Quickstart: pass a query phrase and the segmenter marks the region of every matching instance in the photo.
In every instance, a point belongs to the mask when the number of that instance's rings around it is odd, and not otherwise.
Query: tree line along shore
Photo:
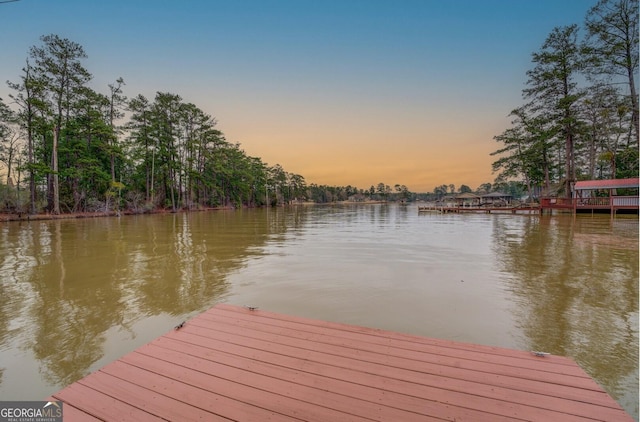
[[[511,110],[512,125],[493,139],[499,144],[492,167],[496,179],[472,189],[466,185],[438,185],[429,193],[413,193],[406,185],[381,183],[362,189],[350,185],[338,186],[308,184],[302,175],[287,172],[280,164],[270,165],[244,151],[239,144],[225,138],[214,117],[174,93],[158,91],[152,100],[140,94],[127,98],[124,79],[118,77],[100,93],[91,85],[92,75],[82,62],[88,57],[80,44],[55,34],[45,35],[27,53],[25,63],[15,80],[6,82],[12,94],[0,101],[0,163],[4,178],[0,178],[0,214],[21,216],[100,215],[238,207],[256,207],[308,202],[433,200],[452,193],[502,191],[513,196],[535,198],[542,194],[569,195],[574,181],[588,179],[638,177],[638,167],[638,0],[600,0],[589,10],[583,23],[554,28],[532,57],[532,68],[526,72],[526,87],[522,92],[523,104]]]

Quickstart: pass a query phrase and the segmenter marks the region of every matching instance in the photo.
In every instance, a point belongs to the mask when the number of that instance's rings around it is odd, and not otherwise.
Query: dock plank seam
[[[387,344],[363,340],[359,343],[369,344],[377,346],[387,346],[394,349],[411,351],[451,357],[464,353],[468,356],[460,357],[466,360],[474,360],[480,362],[487,362],[487,356],[501,358],[500,364],[505,366],[522,367],[527,367],[511,363],[504,363],[507,362],[518,361],[522,363],[533,363],[537,366],[536,371],[545,370],[539,368],[540,357],[534,357],[529,353],[522,354],[519,356],[508,356],[505,360],[505,357],[495,353],[487,353],[483,351],[472,351],[449,348],[436,345],[417,343],[405,341],[402,343],[409,343],[414,346],[404,345],[394,345],[390,343]],[[559,363],[554,360],[555,356],[544,356],[545,364],[551,368],[560,365],[574,369],[570,372],[559,372],[566,375],[579,378],[591,379],[584,371],[575,369],[575,365],[570,366],[563,363]],[[215,322],[222,318],[233,320],[233,317],[229,317],[222,315],[207,314],[202,316],[206,319]],[[282,326],[265,323],[256,323],[255,328],[259,330],[261,326],[265,326],[274,327],[274,329],[282,329]],[[318,334],[314,331],[307,331],[301,328],[288,328],[290,329],[308,333],[311,335]],[[333,337],[343,339],[352,339],[338,335],[332,336],[325,332],[325,337],[329,338]],[[242,321],[242,324],[255,322],[255,319],[241,319],[235,321]],[[557,370],[547,369],[546,372],[559,373]],[[455,350],[455,354],[450,354],[446,352],[450,350]],[[426,352],[424,347],[433,348]],[[443,349],[440,351],[434,351],[433,349]],[[246,317],[257,318],[250,315]]]
[[[289,316],[263,311],[248,313],[241,308],[225,304],[219,304],[202,314],[202,316],[214,316],[226,313],[239,317],[245,317],[250,316],[264,318],[307,327],[315,327],[332,331],[357,334],[379,338],[384,341],[395,342],[399,341],[414,344],[427,345],[475,353],[479,352],[502,357],[506,354],[510,357],[531,360],[531,355],[527,354],[523,355],[521,351],[492,346],[423,337],[401,332],[395,332],[374,328],[364,327],[297,317],[295,320]],[[552,364],[574,367],[575,363],[570,359],[563,356],[552,355]],[[588,378],[588,374],[583,375]]]
[[[289,366],[279,365],[262,360],[261,365],[267,365],[291,371],[298,373],[302,372],[314,377],[320,377],[329,380],[342,382],[350,384],[354,384],[367,389],[371,389],[371,385],[357,383],[348,377],[336,378],[331,377],[325,374],[321,375],[316,372],[305,371],[305,370]],[[220,358],[220,356],[225,355],[236,357],[243,358],[250,362],[256,362],[256,359],[247,359],[240,355],[234,355],[221,350],[220,351],[216,350],[216,363]],[[386,390],[387,393],[402,394],[408,397],[412,397],[413,399],[429,401],[423,397],[416,397],[401,393],[397,393],[392,390]],[[192,355],[197,358],[206,359],[206,357],[201,356],[194,351],[192,351]],[[173,350],[177,352],[183,349],[179,344]],[[300,382],[296,382],[289,378],[281,378],[284,380],[298,384]],[[243,366],[235,366],[244,369],[250,372],[255,372],[247,369]],[[372,401],[361,397],[360,398],[366,401]],[[377,404],[381,404],[378,402],[371,402]],[[145,353],[145,351],[140,351],[141,353]],[[354,396],[356,399],[360,397]]]
[[[451,393],[457,393],[466,394],[466,399],[460,401],[462,402],[466,402],[470,400],[472,396],[480,397],[489,400],[497,400],[501,403],[519,407],[524,406],[530,410],[534,408],[546,411],[550,410],[539,406],[534,406],[506,401],[498,396],[494,397],[489,397],[477,394],[463,393],[456,389],[448,389],[441,384],[437,386],[425,386],[430,388],[438,388],[449,391]],[[592,414],[592,412],[606,412],[606,408],[599,409],[598,407],[588,412],[584,412],[585,417]],[[401,368],[395,368],[397,369],[395,378],[408,382],[412,382],[411,380],[407,380],[404,378],[397,378],[397,374],[401,372]],[[343,366],[339,366],[343,369],[350,368],[351,365],[346,364]],[[554,398],[551,396],[546,396],[545,402]],[[552,410],[557,415],[564,412],[562,411]],[[514,394],[506,389],[505,394]],[[380,365],[375,365],[383,368],[386,366]],[[515,413],[511,413],[510,416],[514,417]],[[297,355],[294,353],[288,355],[292,356]],[[442,381],[447,381],[446,376]],[[190,334],[185,331],[185,335]],[[552,417],[548,414],[547,412],[547,417]],[[254,349],[260,351],[263,349]],[[424,387],[422,384],[416,384]],[[194,345],[198,343],[195,341]],[[533,398],[531,395],[529,399]]]
[[[508,368],[507,366],[498,364],[483,364],[493,369],[486,369],[468,368],[464,366],[470,366],[477,365],[479,361],[469,361],[471,364],[464,364],[469,360],[463,359],[459,359],[455,362],[451,364],[445,364],[441,362],[426,362],[423,360],[419,360],[368,351],[350,347],[338,346],[327,344],[330,348],[324,348],[324,353],[335,356],[353,358],[350,354],[339,353],[342,351],[352,351],[360,355],[360,360],[373,363],[402,368],[407,366],[402,364],[407,361],[414,366],[417,364],[429,364],[458,369],[468,370],[496,375],[511,376],[517,378],[537,380],[540,376],[539,371],[529,369],[517,368],[523,372],[517,376],[508,374],[495,372],[495,368]],[[195,323],[194,326],[204,330],[213,331],[227,335],[244,337],[252,340],[265,341],[263,334],[252,334],[253,330],[246,329],[239,333],[233,326],[225,324],[222,327],[219,323],[214,327]],[[287,336],[276,334],[272,334],[269,341],[275,343],[298,348],[302,351],[314,351],[317,343],[304,339],[289,337],[305,344],[301,345],[292,345],[282,338]],[[587,386],[576,386],[585,389],[591,389],[597,392],[600,390],[596,383],[589,382]],[[563,375],[564,382],[560,385],[567,385],[570,379]],[[201,333],[193,333],[207,338],[208,336]],[[581,380],[591,380],[580,377]],[[382,363],[381,360],[387,360]]]
[[[602,392],[602,390],[598,387],[596,383],[589,383],[593,394],[605,396],[606,398],[606,394]],[[584,393],[585,387],[577,387],[567,386],[565,387],[577,390]],[[443,365],[441,362],[433,362],[425,360],[415,359],[421,363],[425,362],[438,364]],[[423,357],[430,355],[434,355],[427,352],[423,352]],[[457,357],[453,357],[445,355],[439,355],[444,356],[448,358],[459,358]],[[393,350],[393,347],[389,347],[390,350]],[[251,327],[243,326],[245,328],[249,328]],[[230,331],[224,331],[228,333]],[[295,337],[293,334],[291,337]],[[334,344],[333,342],[328,344]],[[504,366],[510,366],[509,364]],[[503,376],[509,376],[508,374]],[[558,385],[564,387],[564,385]],[[344,346],[347,347],[349,346]]]
[[[254,371],[237,366],[233,366],[216,361],[202,362],[207,360],[201,356],[191,355],[191,360],[183,359],[177,363],[173,360],[166,360],[155,354],[140,353],[151,359],[168,362],[206,376],[219,378],[231,383],[236,383],[251,389],[255,389],[293,399],[313,405],[349,414],[353,411],[338,408],[346,406],[332,407],[327,404],[321,404],[319,399],[325,400],[330,397],[338,403],[348,397],[346,409],[365,408],[372,405],[376,405],[383,416],[386,412],[381,408],[386,408],[396,413],[395,418],[399,420],[410,420],[423,419],[427,415],[370,401],[357,397],[350,396],[296,382],[289,378],[279,378],[271,376],[267,376],[260,372]],[[286,394],[274,384],[269,387],[268,382],[275,380],[281,384],[285,383],[292,384],[293,390]],[[162,374],[176,380],[187,383],[195,387],[207,390],[204,383],[200,385],[196,383],[192,384],[169,375]],[[245,380],[252,376],[254,381],[262,376],[262,388]],[[220,366],[228,366],[230,374],[222,375],[224,371],[216,370],[213,364]],[[139,366],[129,360],[125,363],[147,370],[151,370],[144,365]],[[369,417],[373,420],[385,420],[378,417],[365,415],[363,417]],[[302,398],[297,398],[297,395],[311,397],[313,401]],[[308,394],[301,394],[301,391],[294,388],[304,388]],[[255,406],[255,404],[244,402],[250,405]]]
[[[324,421],[453,421],[470,420],[480,422],[532,421],[631,421],[630,416],[571,359],[558,356],[538,358],[521,351],[435,339],[352,325],[302,318],[224,304],[219,304],[52,395],[67,404],[69,420],[134,420],[138,421],[183,420],[251,421],[255,420]]]

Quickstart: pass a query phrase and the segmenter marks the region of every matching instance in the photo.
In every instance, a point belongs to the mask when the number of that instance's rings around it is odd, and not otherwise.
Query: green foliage
[[[612,84],[623,82],[628,88],[628,92],[620,91],[620,93],[630,105],[631,133],[637,145],[638,141],[639,121],[638,98],[636,89],[639,61],[638,39],[639,35],[639,0],[600,0],[589,11],[585,20],[587,36],[582,45],[586,75],[593,80],[598,78]]]
[[[639,153],[638,148],[625,148],[617,154],[615,158],[616,162],[617,171],[616,175],[620,178],[627,178],[638,177],[639,175],[640,162],[639,161]]]
[[[589,10],[585,22],[587,37],[580,42],[578,25],[554,28],[543,44],[541,50],[532,54],[533,68],[527,72],[527,88],[523,90],[523,96],[527,103],[512,112],[512,126],[494,138],[502,146],[492,154],[497,157],[492,170],[497,173],[495,182],[522,181],[531,195],[534,186],[542,186],[548,189],[554,184],[565,183],[565,192],[569,192],[570,183],[578,178],[611,178],[637,176],[638,134],[638,104],[636,92],[638,63],[638,0],[601,0]]]
[[[469,193],[473,192],[471,188],[468,186],[463,184],[463,185],[460,186],[459,191],[461,193]]]
[[[417,198],[405,185],[379,183],[365,190],[350,186],[307,185],[303,176],[288,172],[278,164],[272,166],[246,154],[237,143],[230,143],[217,128],[217,121],[195,105],[170,92],[157,92],[152,100],[139,95],[126,99],[122,77],[105,87],[106,95],[89,88],[91,75],[81,62],[88,56],[79,44],[52,34],[41,37],[40,44],[31,48],[20,81],[10,84],[13,110],[0,100],[0,160],[4,170],[15,172],[20,184],[29,184],[28,191],[17,185],[13,208],[28,207],[32,213],[47,199],[49,210],[88,211],[115,209],[125,206],[136,212],[146,212],[160,205],[172,209],[223,206],[239,207],[289,204],[309,200],[321,202],[376,200],[407,202]],[[637,117],[637,103],[631,78],[626,91],[611,82],[612,75],[623,76],[627,70],[637,73],[637,34],[625,30],[637,28],[637,16],[631,14],[626,27],[620,27],[616,12],[637,12],[638,0],[601,0],[590,12],[587,25],[588,37],[581,45],[578,41],[578,28],[574,25],[554,29],[538,52],[532,54],[534,68],[527,72],[528,82],[523,94],[528,103],[512,112],[513,126],[494,138],[501,144],[492,167],[497,174],[494,186],[485,183],[478,190],[503,189],[509,193],[531,192],[534,186],[568,180],[575,174],[625,177],[638,176],[638,164]],[[628,55],[617,45],[607,45],[607,30],[629,35],[625,42],[632,47]],[[437,186],[430,197],[439,198],[455,192],[455,185]],[[9,198],[12,191],[5,185],[2,198]],[[460,185],[459,192],[470,192],[468,185]],[[590,81],[590,86],[579,86],[578,82]]]
[[[514,181],[504,182],[494,184],[492,190],[504,193],[510,195],[515,199],[521,198],[527,193],[527,189],[526,185],[520,182]]]

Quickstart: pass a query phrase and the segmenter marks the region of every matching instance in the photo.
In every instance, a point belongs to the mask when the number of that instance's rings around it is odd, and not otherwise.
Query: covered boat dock
[[[639,205],[638,192],[640,182],[640,178],[628,178],[624,179],[588,180],[576,182],[573,188],[573,193],[572,198],[541,198],[541,210],[553,211],[554,210],[576,212],[608,212],[613,216],[617,213],[637,213]],[[629,193],[622,195],[617,191],[624,190]]]

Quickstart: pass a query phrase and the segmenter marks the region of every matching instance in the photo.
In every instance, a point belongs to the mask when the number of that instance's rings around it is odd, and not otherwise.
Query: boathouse
[[[628,178],[626,179],[600,180],[577,181],[574,187],[574,197],[576,201],[576,207],[586,207],[592,209],[602,208],[614,210],[629,209],[634,209],[637,211],[639,203],[638,198],[639,178]]]
[[[576,182],[573,187],[571,198],[541,198],[541,206],[543,210],[559,210],[571,211],[575,213],[590,212],[594,213],[601,212],[611,213],[612,216],[618,213],[638,213],[639,201],[638,190],[640,182],[640,178],[627,178],[623,179],[587,180]]]
[[[512,195],[495,191],[497,192],[486,193],[488,194],[481,195],[481,204],[487,206],[507,206],[510,202],[512,198]]]
[[[456,206],[461,207],[475,207],[480,205],[481,201],[481,197],[475,194],[469,192],[465,192],[455,196],[455,200]]]

